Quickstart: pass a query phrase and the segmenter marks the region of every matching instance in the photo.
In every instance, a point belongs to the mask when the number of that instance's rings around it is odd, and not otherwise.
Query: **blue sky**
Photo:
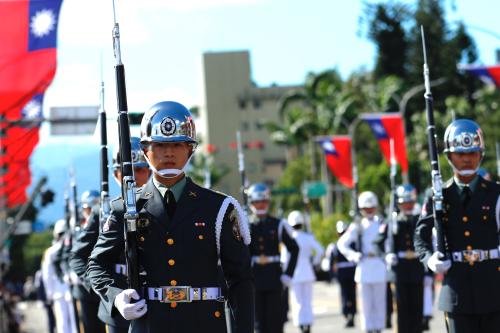
[[[252,77],[259,86],[267,86],[273,83],[284,85],[302,83],[308,72],[318,72],[336,66],[345,78],[355,69],[373,67],[375,47],[358,30],[358,21],[362,13],[362,2],[354,0],[117,0],[117,10],[121,31],[122,57],[126,71],[129,110],[144,110],[156,102],[169,99],[178,100],[188,105],[203,105],[202,78],[202,53],[209,51],[250,50]],[[58,52],[58,69],[52,85],[46,92],[44,107],[45,112],[52,106],[98,105],[99,101],[99,86],[102,60],[103,75],[106,85],[106,107],[111,117],[115,111],[114,62],[111,35],[113,23],[111,0],[63,0],[59,25]],[[50,187],[60,191],[70,163],[74,164],[81,190],[98,187],[99,173],[97,164],[98,141],[87,138],[51,138],[46,136],[45,125],[41,141],[32,159],[34,179],[43,174],[49,174]],[[449,21],[462,20],[467,24],[500,33],[498,29],[498,15],[500,2],[488,0],[456,0],[453,11],[448,1],[446,8]],[[475,29],[470,29],[480,51],[480,62],[493,65],[495,48],[500,48],[500,39]],[[60,208],[55,206],[40,215],[42,219],[51,219]],[[95,164],[95,170],[88,167]]]

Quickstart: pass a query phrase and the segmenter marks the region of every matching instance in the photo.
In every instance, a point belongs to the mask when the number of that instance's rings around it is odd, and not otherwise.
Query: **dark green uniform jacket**
[[[137,235],[138,255],[145,286],[155,288],[166,286],[220,287],[215,225],[219,209],[226,195],[200,187],[187,178],[187,182],[178,202],[174,217],[170,221],[164,207],[161,195],[151,179],[142,189],[137,201],[137,206],[142,222]],[[235,225],[239,222],[234,219],[231,206],[223,219],[220,240],[220,259],[227,285],[229,302],[235,319],[236,333],[253,331],[254,316],[253,285],[250,264],[249,251]],[[154,300],[147,300],[147,314],[131,323],[131,332],[157,333],[191,333],[198,332],[217,333],[226,332],[226,322],[224,316],[224,302],[215,300],[194,301],[190,303],[164,303]],[[111,266],[124,251],[123,212],[113,211],[105,224],[90,258],[87,273],[94,289],[99,293],[109,312],[117,316],[117,310],[113,304],[116,296],[123,290],[114,280]]]
[[[461,205],[459,194],[459,188],[452,179],[443,185],[444,207],[443,227],[447,244],[447,252],[455,252],[469,250],[485,250],[498,249],[499,243],[497,207],[500,191],[500,185],[485,180],[479,176],[478,182],[473,190],[471,199],[465,209]],[[450,270],[445,274],[439,299],[439,310],[463,314],[483,314],[500,311],[500,259],[496,258],[478,262],[461,262],[453,261]],[[415,246],[422,262],[426,265],[429,258],[433,252],[431,237],[433,224],[432,203],[429,199],[423,210],[422,215],[417,225],[415,237]]]

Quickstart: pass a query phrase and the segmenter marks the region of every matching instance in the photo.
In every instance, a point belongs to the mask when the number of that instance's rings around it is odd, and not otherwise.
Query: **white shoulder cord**
[[[241,207],[237,200],[230,196],[227,196],[224,200],[220,208],[216,219],[215,232],[216,239],[217,253],[220,260],[220,248],[221,246],[220,241],[220,237],[222,229],[222,223],[228,207],[231,203],[236,210],[238,215],[238,225],[240,233],[243,239],[244,245],[249,245],[251,241],[250,231],[249,229],[247,216]]]
[[[498,248],[500,251],[500,195],[497,200],[496,209],[496,215],[495,213],[497,228],[497,233],[499,240]]]

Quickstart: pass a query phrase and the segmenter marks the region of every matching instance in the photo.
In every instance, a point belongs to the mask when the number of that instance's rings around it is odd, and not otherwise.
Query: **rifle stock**
[[[244,209],[248,211],[248,198],[246,190],[246,181],[247,183],[245,169],[244,154],[242,146],[241,135],[240,131],[237,131],[236,134],[237,141],[238,161],[238,166],[240,175],[241,183],[241,187],[240,189],[242,197]]]
[[[391,253],[395,253],[395,245],[394,238],[397,232],[397,218],[396,195],[396,184],[397,168],[397,164],[395,156],[394,144],[394,140],[390,138],[390,186],[391,184],[390,200],[388,218],[388,233],[387,231],[388,247],[387,252]]]
[[[137,223],[138,215],[136,207],[135,189],[136,185],[133,170],[131,151],[130,132],[128,116],[128,109],[126,93],[125,74],[124,66],[121,60],[120,40],[119,25],[114,14],[113,42],[115,61],[115,71],[118,114],[119,141],[121,162],[122,180],[122,197],[124,201],[125,208],[124,221],[124,230],[126,257],[126,261],[128,280],[128,287],[139,292],[139,276],[137,252]],[[115,14],[114,2],[113,0],[113,11]]]
[[[443,211],[442,176],[441,176],[438,155],[436,133],[433,110],[433,99],[430,87],[429,70],[427,62],[425,39],[423,26],[421,26],[421,31],[423,51],[424,61],[423,69],[425,89],[425,94],[424,94],[426,109],[428,146],[429,150],[429,155],[431,163],[432,195],[433,206],[434,226],[436,230],[437,238],[437,250],[447,257],[446,247],[442,221]]]

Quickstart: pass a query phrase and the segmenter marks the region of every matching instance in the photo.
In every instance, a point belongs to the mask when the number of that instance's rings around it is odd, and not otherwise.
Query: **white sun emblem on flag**
[[[385,134],[385,130],[383,126],[377,123],[376,122],[373,126],[374,131],[379,134]]]
[[[333,153],[335,153],[335,147],[332,142],[326,141],[325,140],[322,144],[323,149],[328,152]]]
[[[42,9],[44,10],[39,11],[34,15],[32,16],[30,25],[32,33],[37,37],[43,37],[48,34],[54,29],[55,23],[55,16],[52,11],[47,9]]]
[[[38,118],[41,116],[41,103],[37,101],[31,100],[33,101],[28,102],[24,108],[23,111],[25,118],[31,119]]]

